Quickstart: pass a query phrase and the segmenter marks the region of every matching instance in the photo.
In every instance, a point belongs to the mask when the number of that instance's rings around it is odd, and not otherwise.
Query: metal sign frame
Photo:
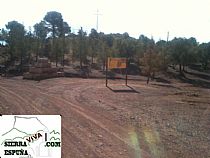
[[[106,87],[108,87],[108,69],[112,69],[114,68],[109,68],[108,63],[109,65],[110,60],[109,62],[110,58],[106,58]],[[128,63],[128,59],[126,58],[114,58],[116,59],[120,59],[118,60],[122,59],[120,60],[125,59],[126,65],[125,69],[126,69],[125,83],[126,87],[128,85],[127,82],[128,78],[127,71]],[[121,69],[123,68],[118,68]],[[116,66],[115,68],[117,68]]]

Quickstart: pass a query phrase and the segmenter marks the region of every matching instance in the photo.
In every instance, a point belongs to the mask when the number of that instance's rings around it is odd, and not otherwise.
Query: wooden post
[[[126,57],[126,87],[127,85],[127,73],[128,69],[127,71],[128,67],[128,61]]]
[[[108,81],[107,77],[108,69],[108,63],[107,59],[108,61],[107,56],[105,60],[107,61],[105,61],[106,73],[106,88],[108,85]]]

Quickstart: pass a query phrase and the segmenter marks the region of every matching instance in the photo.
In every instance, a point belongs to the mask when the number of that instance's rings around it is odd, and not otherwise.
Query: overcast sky
[[[0,28],[3,28],[8,21],[16,20],[26,26],[26,30],[30,26],[32,26],[36,23],[41,21],[48,11],[57,11],[61,13],[65,21],[73,28],[72,30],[76,32],[81,26],[88,31],[92,28],[96,28],[96,12],[98,8],[100,14],[99,19],[99,31],[106,33],[121,33],[128,32],[130,36],[138,38],[141,33],[149,37],[153,36],[156,41],[160,39],[166,40],[168,30],[170,34],[169,41],[175,37],[195,37],[200,42],[210,42],[210,0],[73,0],[0,0]]]

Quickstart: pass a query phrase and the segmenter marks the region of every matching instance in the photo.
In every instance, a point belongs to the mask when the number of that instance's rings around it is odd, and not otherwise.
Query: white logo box
[[[0,118],[0,157],[3,158],[61,158],[61,115],[2,115]]]

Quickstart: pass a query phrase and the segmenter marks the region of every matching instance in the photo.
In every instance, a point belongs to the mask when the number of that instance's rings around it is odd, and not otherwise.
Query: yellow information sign
[[[108,68],[108,69],[119,68],[126,68],[127,64],[127,62],[126,58],[108,58],[108,64],[107,62],[108,66],[107,64]]]

